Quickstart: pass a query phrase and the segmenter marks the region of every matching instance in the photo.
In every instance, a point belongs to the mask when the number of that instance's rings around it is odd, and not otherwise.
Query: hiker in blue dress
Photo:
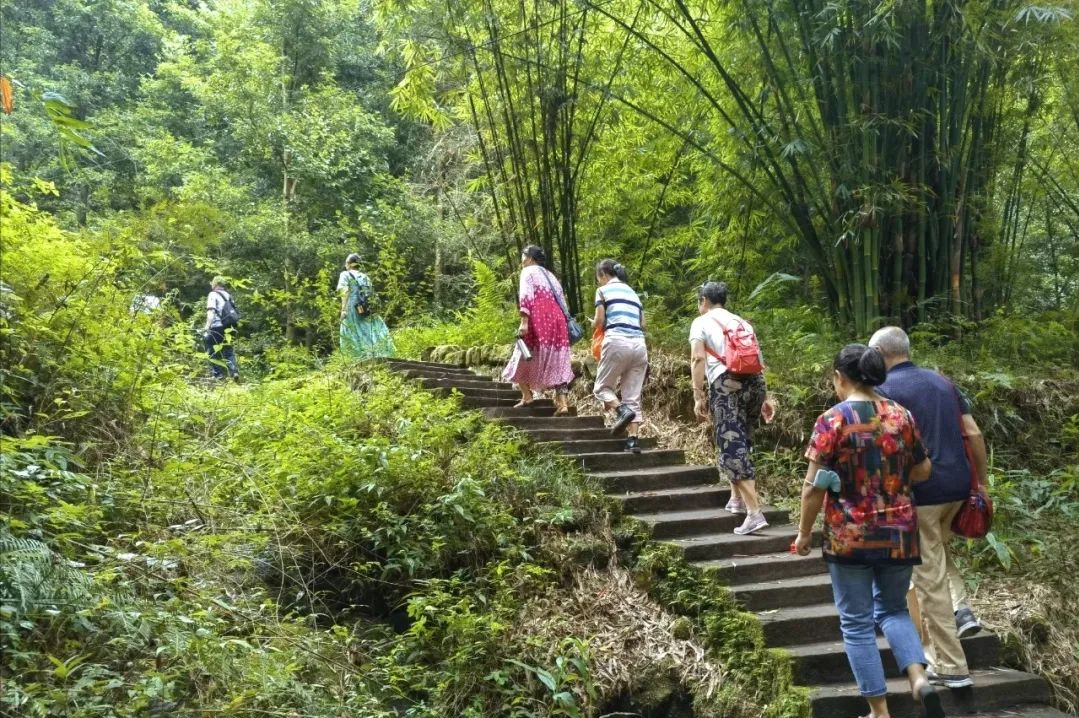
[[[340,352],[348,357],[359,359],[393,356],[395,349],[386,325],[382,318],[373,312],[371,307],[374,297],[373,287],[367,275],[359,270],[360,256],[354,253],[346,258],[344,271],[340,273],[337,288],[342,300],[340,316]]]

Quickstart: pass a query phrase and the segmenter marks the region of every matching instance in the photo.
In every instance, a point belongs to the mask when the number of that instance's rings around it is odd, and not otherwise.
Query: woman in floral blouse
[[[906,598],[914,564],[920,563],[917,520],[911,485],[928,479],[931,465],[912,415],[903,407],[876,394],[873,387],[885,382],[885,363],[878,351],[857,343],[846,346],[834,359],[833,387],[841,401],[818,418],[806,455],[810,463],[802,493],[801,518],[795,548],[800,555],[809,555],[814,520],[824,504],[823,554],[829,569],[846,652],[860,692],[870,702],[870,718],[888,718],[885,675],[876,640],[875,627],[878,623],[927,718],[944,716],[940,700],[925,676],[926,660],[918,634],[908,612]]]

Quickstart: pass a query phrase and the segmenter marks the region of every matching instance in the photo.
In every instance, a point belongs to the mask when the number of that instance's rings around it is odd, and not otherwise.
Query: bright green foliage
[[[3,224],[2,243],[4,288],[0,301],[0,326],[4,339],[0,349],[4,433],[30,431],[63,435],[72,441],[92,437],[103,442],[120,440],[129,427],[147,408],[140,388],[152,374],[160,378],[172,370],[160,349],[172,334],[166,325],[170,314],[167,307],[152,315],[130,313],[131,300],[146,287],[153,273],[153,256],[142,255],[136,244],[118,236],[112,240],[64,232],[50,214],[15,200],[6,188],[0,190],[0,220]]]
[[[394,332],[394,340],[399,353],[403,356],[418,358],[425,349],[440,345],[453,345],[464,347],[487,345],[508,345],[513,342],[517,307],[506,299],[516,289],[508,286],[509,282],[499,278],[486,263],[472,259],[475,297],[471,306],[466,310],[458,313],[453,320],[434,323],[428,322],[401,328]]]

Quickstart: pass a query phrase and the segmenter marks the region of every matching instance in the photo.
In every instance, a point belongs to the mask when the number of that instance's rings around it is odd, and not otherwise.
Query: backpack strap
[[[226,305],[232,302],[231,297],[227,296],[221,291],[216,289],[212,289],[211,293],[218,295]],[[221,320],[221,311],[215,306],[211,308],[217,316]]]
[[[703,343],[705,351],[718,361],[726,365],[726,361],[724,357],[710,347],[706,337],[705,341]],[[709,318],[719,326],[725,337],[728,335],[728,329],[717,319],[713,315],[709,314]]]

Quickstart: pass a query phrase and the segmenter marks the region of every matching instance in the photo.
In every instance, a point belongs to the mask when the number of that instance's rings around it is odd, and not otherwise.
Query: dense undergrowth
[[[128,310],[151,266],[132,245],[62,231],[49,216],[3,195],[3,451],[0,457],[0,636],[3,715],[29,716],[303,715],[308,716],[587,716],[627,707],[646,715],[796,716],[805,714],[805,699],[777,674],[738,671],[747,656],[762,656],[760,637],[734,612],[724,589],[714,585],[700,609],[659,607],[680,569],[674,556],[618,566],[608,504],[598,488],[560,458],[525,451],[520,437],[371,365],[326,364],[288,347],[264,351],[265,379],[240,386],[213,386],[196,379],[206,366],[175,307],[149,315]]]

